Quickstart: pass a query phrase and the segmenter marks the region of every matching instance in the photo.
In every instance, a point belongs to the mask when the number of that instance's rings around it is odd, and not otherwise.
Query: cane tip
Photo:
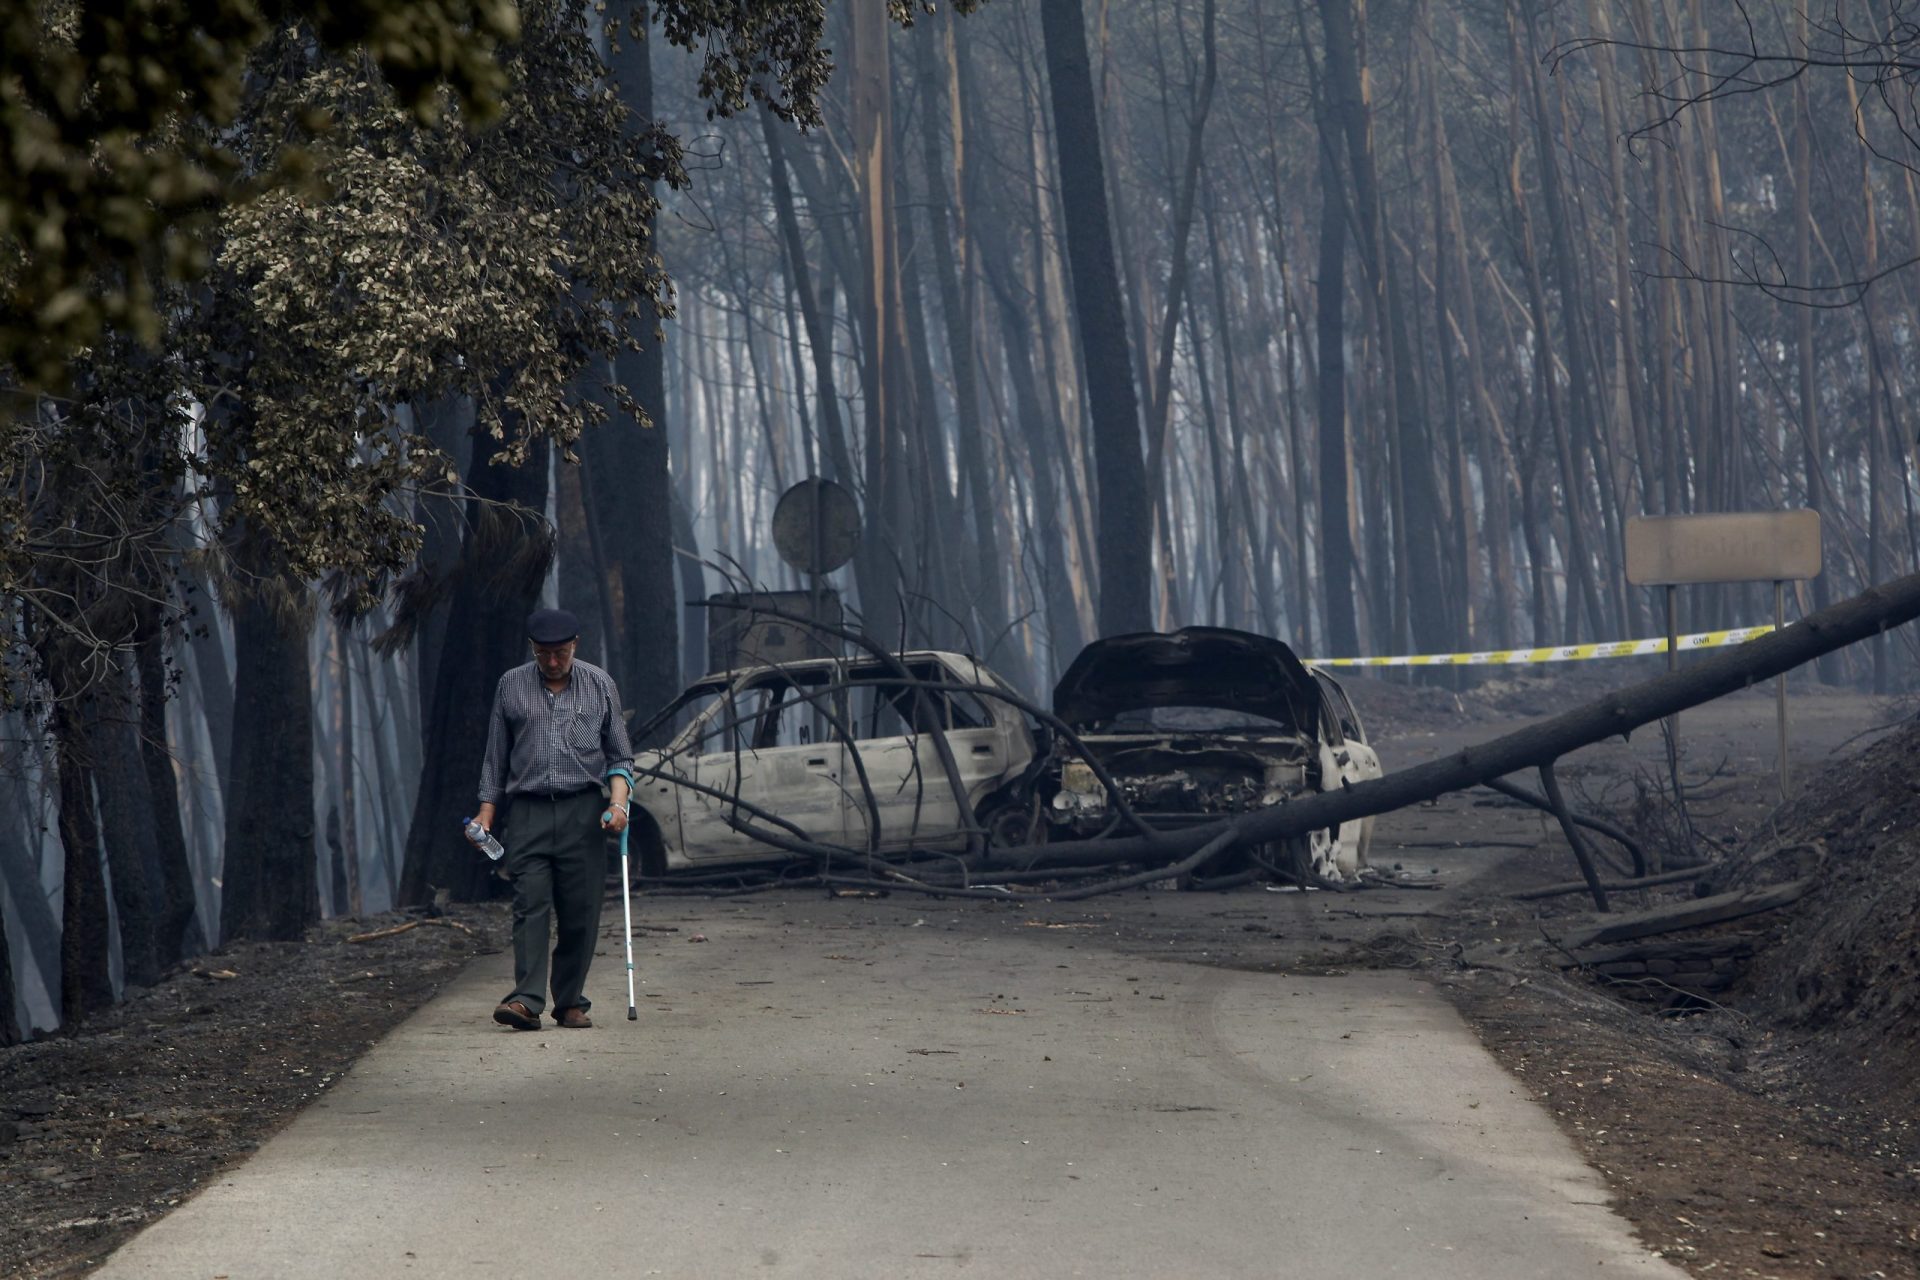
[[[637,1020],[637,1008],[630,1005],[627,1017],[629,1021]]]

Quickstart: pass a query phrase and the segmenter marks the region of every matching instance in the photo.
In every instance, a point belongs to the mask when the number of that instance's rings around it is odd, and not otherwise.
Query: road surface
[[[1435,993],[1399,971],[1308,977],[1213,968],[1117,950],[1094,924],[1055,927],[933,903],[826,900],[801,894],[779,899],[647,902],[641,906],[639,1020],[626,1020],[616,912],[591,984],[597,1028],[510,1033],[487,1018],[509,979],[509,956],[484,957],[255,1155],[118,1251],[97,1274],[106,1280],[575,1275],[693,1277],[1353,1277],[1679,1276],[1609,1211],[1604,1184]]]

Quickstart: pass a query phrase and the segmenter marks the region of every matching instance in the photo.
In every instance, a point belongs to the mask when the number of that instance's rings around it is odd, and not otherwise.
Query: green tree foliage
[[[241,107],[250,55],[275,31],[297,23],[325,50],[362,49],[398,98],[422,120],[432,119],[444,84],[473,111],[492,112],[506,84],[496,50],[518,34],[519,16],[513,0],[133,0],[120,4],[89,4],[71,0],[5,0],[0,13],[0,357],[33,385],[62,386],[69,354],[95,343],[107,326],[125,327],[150,344],[161,335],[153,280],[191,276],[204,261],[204,238],[218,207],[244,188],[219,132],[233,125]]]
[[[491,121],[509,95],[511,74],[500,55],[520,38],[524,6],[516,0],[128,0],[120,4],[89,4],[76,0],[0,0],[0,364],[31,388],[64,388],[71,358],[119,327],[152,346],[163,336],[159,282],[192,280],[205,269],[220,210],[306,168],[299,147],[283,150],[277,171],[248,168],[229,145],[234,132],[245,133],[250,72],[261,49],[294,28],[320,53],[357,56],[414,123],[439,123],[450,97],[470,121]],[[729,114],[759,100],[792,121],[816,123],[818,96],[832,70],[821,0],[656,0],[650,11],[665,39],[701,57],[700,86],[714,113]],[[295,137],[328,124],[317,103],[287,121]],[[887,0],[896,19],[911,21],[912,0]]]
[[[275,38],[260,60],[274,72],[250,108],[244,163],[259,172],[277,168],[300,115],[318,109],[350,125],[303,144],[322,190],[286,185],[225,212],[189,346],[204,377],[200,398],[217,413],[228,402],[236,409],[209,439],[206,469],[229,501],[221,522],[247,521],[272,535],[298,579],[336,573],[343,592],[364,602],[386,573],[411,561],[420,540],[411,505],[389,501],[402,490],[459,484],[448,462],[411,431],[409,407],[466,395],[506,461],[519,461],[537,436],[566,451],[604,411],[581,393],[581,370],[633,339],[642,304],[667,305],[666,284],[650,242],[651,180],[683,181],[677,144],[663,133],[627,131],[617,99],[596,87],[598,67],[580,3],[534,0],[522,6],[523,38],[500,59],[505,79],[495,120],[485,129],[425,127],[360,63],[319,54],[294,31]]]

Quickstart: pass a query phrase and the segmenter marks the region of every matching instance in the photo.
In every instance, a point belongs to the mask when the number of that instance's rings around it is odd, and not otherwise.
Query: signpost
[[[1630,584],[1665,587],[1669,670],[1677,667],[1677,588],[1681,585],[1762,581],[1774,583],[1775,628],[1784,628],[1784,583],[1817,577],[1823,564],[1820,513],[1809,508],[1785,511],[1630,518],[1626,527],[1626,574]],[[1786,678],[1782,673],[1777,682],[1778,782],[1784,799],[1789,786]],[[1669,762],[1678,786],[1676,750],[1677,717],[1669,719]]]
[[[793,568],[807,575],[807,617],[836,629],[842,621],[839,598],[826,584],[826,576],[845,565],[855,555],[861,534],[860,508],[847,490],[833,481],[812,475],[790,486],[779,498],[771,522],[772,539],[780,555]],[[819,648],[819,657],[839,651],[839,642],[827,632],[815,632],[806,638]],[[814,708],[813,740],[821,741],[826,727],[819,707]]]
[[[708,599],[715,607],[708,615],[709,671],[724,671],[742,666],[771,665],[837,655],[841,648],[832,631],[815,629],[792,619],[808,619],[834,630],[843,622],[839,595],[826,585],[826,576],[851,559],[859,539],[860,519],[857,505],[844,488],[826,479],[810,478],[791,486],[779,499],[771,521],[773,542],[784,560],[807,576],[808,588],[801,591],[757,590],[719,593]],[[768,617],[764,610],[788,616]]]

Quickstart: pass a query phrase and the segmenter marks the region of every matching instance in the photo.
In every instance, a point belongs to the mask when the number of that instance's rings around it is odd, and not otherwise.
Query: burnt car
[[[916,650],[888,658],[813,659],[712,674],[694,683],[637,733],[642,740],[675,726],[666,748],[641,750],[634,758],[633,848],[645,876],[791,860],[799,855],[753,835],[751,828],[878,856],[965,850],[970,836],[932,731],[939,730],[972,813],[992,830],[1027,813],[1024,780],[1034,756],[1035,739],[1024,717],[1007,700],[961,687],[1012,692],[1001,678],[970,656]]]
[[[1381,775],[1381,765],[1346,692],[1332,677],[1305,667],[1287,645],[1277,639],[1225,628],[1190,627],[1171,633],[1134,633],[1088,644],[1060,679],[1053,694],[1053,711],[1084,747],[1084,755],[1063,737],[1054,742],[1042,778],[1045,815],[1054,838],[1093,838],[1119,829],[1120,816],[1087,756],[1104,767],[1135,814],[1158,831],[1197,826]],[[1351,881],[1366,865],[1372,818],[1310,833],[1284,849],[1250,851],[1250,856],[1300,878]]]

